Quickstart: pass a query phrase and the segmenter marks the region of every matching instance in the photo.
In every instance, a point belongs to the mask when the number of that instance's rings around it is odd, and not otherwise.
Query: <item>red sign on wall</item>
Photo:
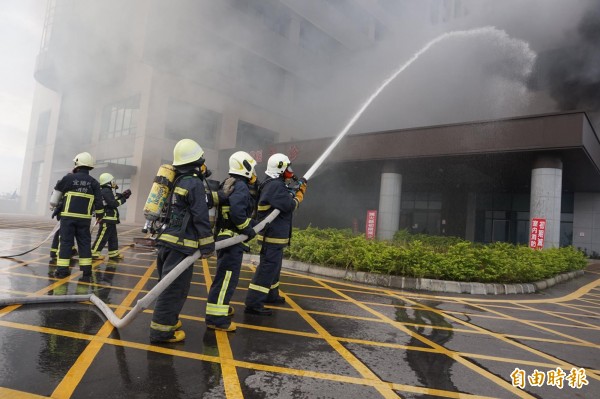
[[[533,218],[531,222],[530,237],[529,246],[533,249],[543,249],[545,237],[546,223],[546,219],[542,218]]]
[[[377,214],[377,210],[368,210],[367,212],[366,223],[366,239],[374,239],[376,234]]]

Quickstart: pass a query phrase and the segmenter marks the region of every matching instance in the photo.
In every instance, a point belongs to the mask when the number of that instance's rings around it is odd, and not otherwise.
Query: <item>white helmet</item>
[[[91,154],[87,152],[83,152],[78,154],[77,154],[73,160],[74,163],[76,167],[85,166],[85,167],[94,168],[94,160]]]
[[[99,177],[99,183],[101,186],[112,182],[114,180],[114,176],[112,174],[108,173],[102,173]]]
[[[255,173],[255,169],[256,163],[255,159],[246,152],[242,151],[238,151],[231,155],[229,159],[229,174],[239,175],[251,179]]]
[[[265,173],[270,177],[275,178],[279,177],[288,167],[292,163],[286,155],[279,153],[274,154],[268,159],[266,171]]]

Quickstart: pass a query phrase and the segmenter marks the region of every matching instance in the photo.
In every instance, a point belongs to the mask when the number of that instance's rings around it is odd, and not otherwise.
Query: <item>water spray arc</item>
[[[510,38],[505,32],[490,26],[470,30],[447,32],[435,38],[429,42],[389,76],[380,85],[362,105],[328,147],[309,169],[304,176],[306,180],[310,179],[315,172],[329,156],[343,138],[373,101],[393,80],[433,46],[442,41],[455,37],[467,37],[481,35],[488,35],[506,45],[510,45],[519,49],[525,61],[524,72],[529,74],[536,56],[529,48],[528,44],[522,41]],[[53,296],[10,298],[0,299],[0,307],[4,306],[31,303],[71,302],[91,301],[101,310],[111,324],[117,328],[125,327],[142,311],[150,306],[162,291],[174,281],[177,277],[200,257],[201,253],[197,251],[192,255],[186,258],[161,280],[142,298],[138,301],[132,310],[121,319],[99,298],[93,294],[89,295],[75,295]],[[239,235],[228,239],[217,242],[215,246],[216,250],[237,244],[247,239],[246,235]],[[278,216],[280,211],[276,209],[254,228],[257,233]]]

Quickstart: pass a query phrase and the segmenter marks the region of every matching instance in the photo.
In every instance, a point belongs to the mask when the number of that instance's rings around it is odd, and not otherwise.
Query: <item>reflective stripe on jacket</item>
[[[294,198],[293,194],[286,186],[282,177],[268,180],[262,183],[259,189],[259,197],[257,211],[257,217],[260,222],[275,209],[279,210],[280,214],[257,236],[258,240],[267,243],[277,245],[287,245],[291,236],[292,218],[293,213],[297,206],[297,202]]]
[[[104,208],[100,186],[98,182],[93,177],[89,175],[89,171],[85,169],[78,169],[75,173],[65,175],[56,185],[54,189],[63,193],[62,208],[61,207],[60,217],[91,219],[94,211],[97,217],[103,217],[104,212]]]
[[[105,213],[102,221],[108,223],[116,224],[120,223],[118,207],[126,202],[126,199],[120,195],[116,198],[115,197],[110,183],[105,185],[101,186],[101,192],[105,208]]]
[[[214,238],[210,224],[205,187],[201,179],[197,174],[189,174],[177,179],[169,205],[168,224],[164,232],[158,237],[158,241],[183,253],[191,255],[198,249],[203,254],[214,252]]]

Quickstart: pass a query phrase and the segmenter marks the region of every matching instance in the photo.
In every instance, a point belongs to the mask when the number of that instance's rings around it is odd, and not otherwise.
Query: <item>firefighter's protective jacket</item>
[[[235,235],[242,234],[248,235],[250,230],[256,223],[252,218],[252,214],[254,210],[254,201],[251,195],[247,181],[241,177],[232,177],[235,181],[233,185],[233,190],[227,198],[222,200],[221,206],[219,207],[218,232],[217,240],[226,239]]]
[[[161,244],[169,246],[183,253],[190,255],[199,250],[204,255],[214,252],[214,239],[210,223],[208,210],[206,193],[202,179],[197,173],[183,175],[177,179],[170,199],[168,217],[169,222],[166,229],[157,239]]]
[[[120,223],[118,207],[126,202],[126,199],[122,195],[118,194],[116,198],[114,194],[110,183],[101,186],[101,193],[105,207],[105,211],[104,216],[102,221],[106,223],[115,224]]]
[[[282,177],[277,178],[271,178],[264,181],[259,188],[259,195],[257,211],[257,218],[260,222],[275,209],[279,209],[280,213],[271,223],[269,223],[261,233],[257,235],[258,240],[268,244],[285,246],[289,244],[291,233],[293,212],[298,206],[298,202],[295,198],[293,193],[287,188]]]
[[[54,189],[63,193],[62,204],[60,214],[60,218],[68,218],[91,219],[93,211],[98,219],[103,217],[104,209],[100,185],[89,173],[88,169],[77,169],[74,173],[65,175],[56,185]]]

